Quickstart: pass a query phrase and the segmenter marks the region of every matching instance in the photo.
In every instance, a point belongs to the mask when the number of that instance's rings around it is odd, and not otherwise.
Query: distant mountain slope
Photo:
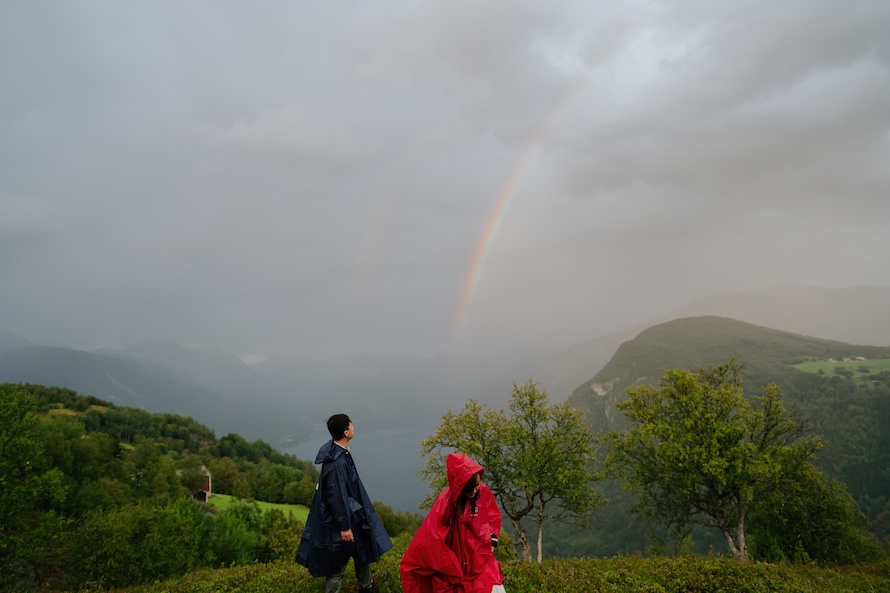
[[[693,368],[726,361],[735,356],[744,366],[746,386],[754,390],[770,382],[785,384],[804,381],[804,374],[791,368],[792,364],[815,358],[820,359],[859,356],[890,359],[890,347],[860,346],[837,341],[819,339],[754,325],[723,317],[704,316],[670,321],[644,330],[635,338],[621,345],[611,359],[594,377],[577,388],[569,399],[569,403],[586,411],[597,428],[611,428],[615,420],[615,402],[623,397],[628,386],[644,384],[656,384],[666,368]]]
[[[493,381],[481,395],[483,401],[493,402],[500,406],[506,406],[513,383],[521,384],[530,379],[545,389],[553,402],[565,401],[578,386],[595,373],[607,363],[621,344],[636,335],[641,328],[635,328],[582,341],[556,352],[530,358],[514,364],[507,370]]]
[[[129,346],[121,350],[103,350],[98,353],[115,358],[133,361],[187,384],[199,386],[234,402],[251,402],[262,408],[279,408],[286,412],[288,407],[293,410],[299,407],[299,398],[294,398],[294,385],[281,388],[260,375],[255,369],[236,356],[210,348],[195,348],[157,341],[144,341]],[[266,436],[271,439],[273,435]]]
[[[6,330],[0,329],[0,353],[13,348],[36,345],[33,342]]]
[[[357,355],[340,360],[319,360],[304,356],[274,356],[251,366],[261,377],[274,385],[280,393],[289,393],[297,401],[310,401],[327,392],[345,377],[352,376],[360,377],[377,375],[390,360],[390,358],[372,354],[364,356]]]
[[[15,383],[30,383],[71,388],[80,393],[92,395],[119,405],[140,408],[153,412],[167,412],[190,416],[205,411],[216,399],[211,392],[184,385],[137,363],[72,349],[34,345],[8,349],[0,354],[0,380]]]
[[[546,389],[554,401],[564,401],[584,382],[603,368],[624,341],[630,340],[648,327],[672,320],[701,316],[720,316],[762,326],[813,337],[859,344],[890,346],[890,287],[880,286],[849,287],[833,289],[791,284],[780,284],[762,291],[725,293],[701,299],[661,316],[618,332],[595,337],[570,345],[556,352],[519,361],[492,384],[485,393],[490,400],[513,381],[520,383],[532,378]]]
[[[288,433],[305,432],[307,427],[300,417],[300,407],[296,405],[286,408],[267,405],[264,393],[245,394],[240,399],[220,394],[159,364],[130,357],[110,356],[71,349],[33,345],[8,348],[0,352],[0,381],[15,383],[29,383],[70,388],[84,395],[92,395],[119,405],[144,409],[149,412],[168,413],[190,416],[214,429],[219,434],[234,432],[251,439],[262,439],[276,446]]]
[[[822,376],[797,370],[791,365],[806,361],[863,357],[870,359],[890,359],[890,347],[864,346],[808,337],[718,317],[698,317],[672,321],[649,328],[621,346],[611,360],[589,381],[580,386],[568,400],[570,404],[584,411],[595,429],[606,430],[624,428],[627,420],[616,410],[616,402],[624,398],[627,387],[644,384],[656,385],[667,368],[693,369],[735,358],[743,365],[745,393],[756,394],[769,382],[780,386],[787,407],[798,421],[804,422],[809,432],[823,437],[826,445],[819,456],[824,469],[847,482],[856,495],[886,496],[890,478],[883,470],[890,461],[890,449],[886,437],[890,432],[890,377],[878,374],[871,381],[855,381],[850,378]]]
[[[880,523],[890,510],[890,475],[886,470],[890,463],[890,377],[887,372],[876,372],[871,379],[855,380],[849,377],[821,375],[799,371],[791,366],[804,361],[864,357],[868,359],[890,359],[890,347],[855,345],[839,341],[818,339],[715,316],[705,316],[674,320],[648,328],[621,346],[609,362],[590,379],[577,388],[568,400],[571,405],[583,410],[594,428],[605,431],[625,428],[627,423],[616,407],[616,402],[624,398],[628,387],[645,384],[657,385],[666,368],[694,369],[735,358],[743,365],[746,394],[758,393],[769,382],[780,387],[787,408],[796,420],[802,422],[808,433],[822,437],[824,445],[817,458],[819,467],[845,483],[867,517]],[[885,533],[887,528],[884,521],[878,531]]]

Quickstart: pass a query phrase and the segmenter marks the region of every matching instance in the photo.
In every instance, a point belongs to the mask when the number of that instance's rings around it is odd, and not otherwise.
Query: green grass
[[[890,565],[823,568],[809,565],[770,564],[754,562],[744,564],[727,558],[706,556],[666,557],[636,557],[599,559],[562,559],[546,560],[540,565],[533,563],[504,563],[505,589],[510,593],[864,593],[890,593]],[[292,562],[277,563],[198,571],[170,581],[117,590],[116,593],[322,593],[325,579],[313,579],[304,568]],[[409,539],[406,535],[394,539],[395,547],[371,567],[379,593],[402,593],[398,565]],[[353,569],[348,567],[342,593],[354,593],[357,589]],[[102,588],[86,588],[80,592],[105,592]]]
[[[823,375],[827,377],[838,376],[837,369],[845,369],[852,373],[852,378],[856,380],[863,380],[877,375],[882,372],[890,372],[890,359],[875,359],[862,361],[854,360],[847,361],[839,360],[832,361],[828,360],[814,360],[792,365],[796,369],[804,372]]]
[[[259,501],[255,501],[261,510],[265,512],[274,509],[279,510],[286,514],[292,514],[300,521],[305,524],[309,511],[308,507],[300,505],[277,504]],[[234,501],[239,500],[232,496],[213,493],[208,500],[208,503],[219,510],[224,510],[230,507]]]

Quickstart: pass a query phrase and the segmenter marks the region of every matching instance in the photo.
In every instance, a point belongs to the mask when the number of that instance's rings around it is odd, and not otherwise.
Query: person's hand
[[[345,542],[353,542],[354,540],[354,535],[351,529],[348,530],[340,532],[342,540]]]

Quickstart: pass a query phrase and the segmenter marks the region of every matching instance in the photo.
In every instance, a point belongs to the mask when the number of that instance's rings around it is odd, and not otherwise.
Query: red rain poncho
[[[453,453],[446,458],[448,485],[439,495],[408,547],[400,565],[404,593],[490,593],[493,585],[502,583],[502,572],[492,550],[492,535],[499,538],[502,518],[491,490],[483,482],[480,486],[475,506],[469,501],[455,521],[453,514],[457,500],[464,487],[475,474],[484,472],[481,466],[465,454]]]

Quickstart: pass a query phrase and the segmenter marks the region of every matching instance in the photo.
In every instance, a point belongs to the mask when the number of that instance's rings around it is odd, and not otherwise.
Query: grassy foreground
[[[829,568],[797,565],[752,563],[744,564],[725,558],[697,556],[675,558],[657,557],[619,557],[607,559],[572,559],[548,560],[541,564],[504,563],[505,587],[508,593],[831,593],[890,593],[890,565]],[[304,568],[292,562],[197,571],[175,580],[113,591],[120,593],[322,593],[325,579],[313,579]],[[372,568],[379,593],[401,593],[398,563],[408,543],[408,538],[401,537],[394,540],[395,546]],[[344,580],[343,593],[354,593],[357,589],[351,565]],[[80,591],[105,592],[104,588],[97,586]]]

